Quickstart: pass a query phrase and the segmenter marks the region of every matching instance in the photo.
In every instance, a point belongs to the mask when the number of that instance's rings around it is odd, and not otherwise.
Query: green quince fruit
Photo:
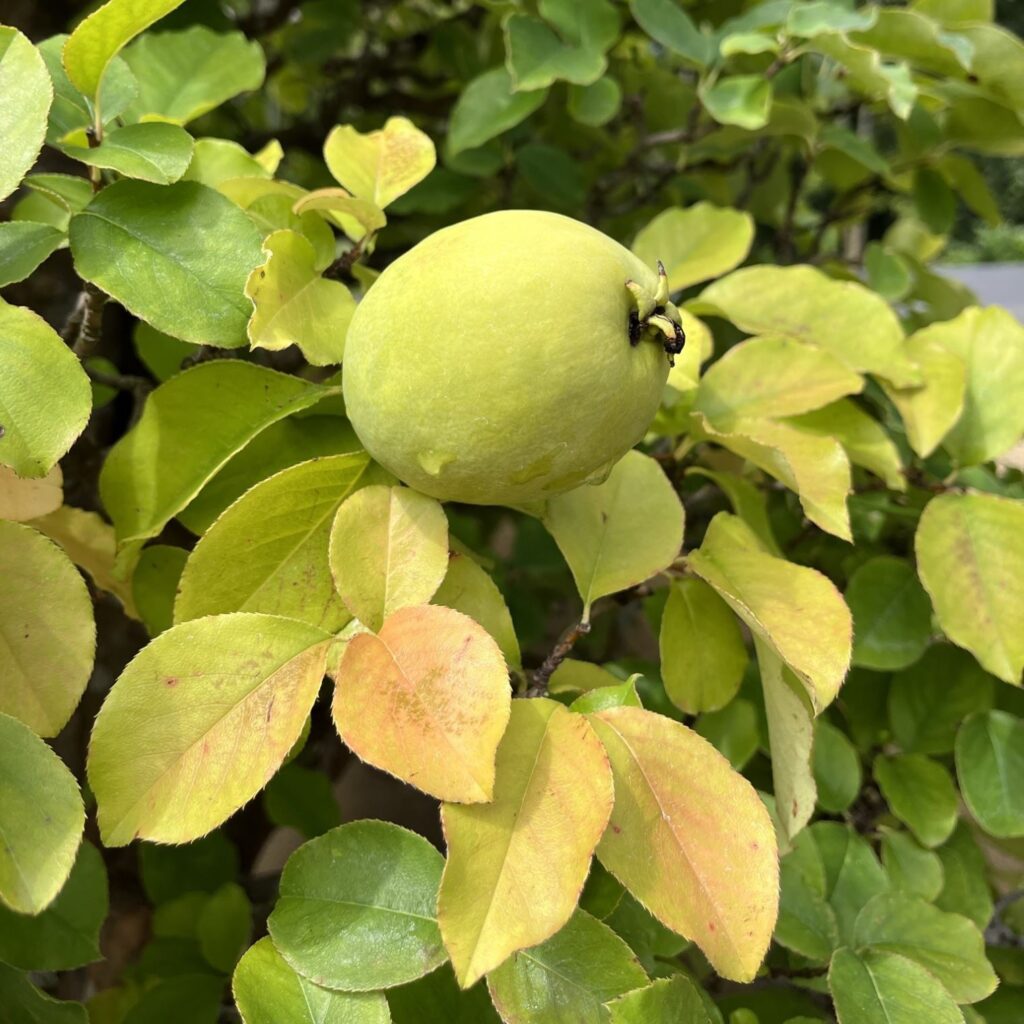
[[[404,482],[434,498],[477,504],[528,505],[587,482],[597,482],[643,436],[659,406],[671,359],[684,343],[678,311],[668,301],[668,280],[600,231],[572,219],[548,212],[516,210],[491,213],[450,226],[426,238],[385,270],[355,310],[346,341],[343,384],[347,414],[367,452]]]

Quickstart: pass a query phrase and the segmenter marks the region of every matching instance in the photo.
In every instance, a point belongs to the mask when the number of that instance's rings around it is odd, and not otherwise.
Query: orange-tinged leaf
[[[388,618],[378,634],[364,633],[351,637],[337,671],[333,715],[341,739],[362,759],[443,800],[471,803],[489,801],[493,795],[496,751],[510,716],[511,697],[506,662],[496,643],[484,629],[467,616],[446,607],[425,605],[401,609]]]
[[[322,681],[330,635],[317,628],[291,619],[256,613],[236,613],[203,618],[177,625],[158,636],[131,661],[109,693],[97,717],[90,742],[88,778],[98,803],[98,823],[106,846],[121,846],[138,837],[166,843],[186,843],[210,831],[254,796],[267,783],[299,737]]]
[[[660,922],[696,943],[720,975],[738,981],[752,980],[765,954],[776,922],[778,899],[777,847],[772,821],[754,789],[711,744],[680,723],[642,709],[621,706],[589,716],[610,758],[615,786],[615,804],[607,831],[597,849],[598,858]]]
[[[473,806],[443,805],[442,819],[448,850],[438,904],[438,921],[460,985],[467,988],[518,950],[539,944],[557,932],[571,917],[587,875],[592,854],[607,824],[613,801],[612,776],[603,747],[585,717],[573,714],[556,701],[541,698],[514,701],[508,728],[498,750],[493,802]]]

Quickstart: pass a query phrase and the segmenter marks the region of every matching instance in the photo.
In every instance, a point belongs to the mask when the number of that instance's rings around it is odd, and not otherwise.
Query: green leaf
[[[976,843],[966,822],[960,822],[949,841],[937,851],[942,864],[944,875],[944,885],[935,902],[938,908],[968,917],[980,928],[986,928],[991,920],[994,908],[988,878],[988,868],[984,855]]]
[[[817,0],[795,6],[789,11],[786,27],[790,34],[810,38],[825,32],[846,32],[869,29],[877,21],[878,11],[871,9],[858,11],[850,10],[833,0]]]
[[[843,67],[849,85],[858,92],[872,99],[885,102],[896,117],[904,121],[909,117],[919,94],[909,66],[904,62],[895,63],[883,61],[880,53],[874,48],[854,44],[841,33],[825,33],[815,37],[808,49],[821,53],[835,61]]]
[[[156,120],[184,125],[241,93],[257,89],[263,83],[265,68],[263,52],[258,42],[248,40],[241,32],[217,33],[201,25],[194,25],[183,31],[158,33],[147,33],[126,49],[122,56],[138,81],[138,96],[127,112],[135,120]]]
[[[950,774],[941,764],[919,753],[890,756],[878,755],[873,766],[873,773],[883,795],[895,816],[905,823],[922,844],[930,848],[938,846],[947,840],[957,824],[957,794]]]
[[[741,418],[792,416],[820,408],[846,395],[857,393],[863,388],[863,378],[825,350],[782,336],[763,336],[736,344],[701,377],[693,409],[703,414],[718,428],[727,430]]]
[[[940,625],[952,641],[970,651],[989,672],[1008,683],[1019,684],[1024,663],[1024,503],[992,495],[978,494],[943,494],[928,503],[919,523],[915,540],[919,575],[931,598]]]
[[[830,966],[828,979],[840,1024],[918,1024],[925,1019],[931,1024],[962,1024],[963,1018],[956,1004],[935,977],[915,962],[897,954],[869,951],[858,953],[844,947],[836,952]]]
[[[841,942],[852,943],[854,923],[862,907],[874,896],[889,889],[889,881],[870,845],[848,826],[834,822],[822,821],[813,824],[806,830],[807,842],[812,842],[817,848],[824,874],[824,894],[835,914]]]
[[[942,890],[944,879],[942,863],[937,854],[923,848],[907,833],[885,829],[882,834],[881,849],[882,862],[894,888],[933,902]]]
[[[92,403],[89,381],[78,360],[56,333],[40,316],[26,308],[9,305],[0,298],[0,424],[4,428],[0,440],[0,463],[13,469],[20,477],[43,478],[70,448],[87,423]]]
[[[206,900],[198,918],[196,935],[204,958],[215,970],[230,974],[251,940],[253,907],[245,891],[238,883],[229,882],[218,889]]]
[[[615,117],[621,107],[622,99],[622,90],[616,79],[607,74],[594,82],[586,86],[574,85],[570,86],[567,105],[570,115],[579,123],[593,127],[601,127]]]
[[[150,393],[139,422],[111,449],[100,475],[100,496],[116,527],[120,542],[143,540],[156,535],[171,518],[184,508],[236,453],[268,426],[341,389],[321,386],[244,362],[231,360],[206,362],[177,375]]]
[[[513,91],[511,76],[505,67],[501,66],[485,72],[472,80],[462,91],[452,110],[449,123],[448,150],[452,156],[480,146],[519,124],[544,103],[547,93],[544,89],[518,93]]]
[[[163,1024],[167,1021],[187,1021],[191,1024],[217,1024],[226,980],[222,976],[208,973],[204,963],[186,956],[182,965],[173,960],[166,970],[167,975],[145,989],[123,1019],[123,1024]]]
[[[825,898],[825,884],[824,867],[813,841],[802,840],[797,847],[783,858],[780,867],[780,910],[774,938],[776,942],[788,949],[821,964],[827,963],[839,942],[839,934],[835,913]]]
[[[861,564],[851,576],[844,596],[854,618],[853,664],[877,670],[896,670],[905,668],[918,660],[928,645],[931,634],[931,605],[910,562],[891,556],[879,556]]]
[[[690,17],[674,0],[629,0],[630,11],[639,25],[651,38],[699,67],[705,67],[714,58],[714,42],[697,29]]]
[[[90,1024],[86,1009],[81,1003],[55,1000],[34,986],[27,975],[0,962],[0,1002],[9,1021],[19,1024]]]
[[[849,611],[832,583],[816,571],[767,554],[751,529],[736,516],[720,512],[711,522],[700,548],[687,557],[693,571],[711,584],[755,634],[782,659],[800,681],[812,706],[819,711],[833,701],[849,665],[852,625]]]
[[[186,845],[176,847],[143,843],[138,848],[141,879],[147,898],[156,906],[174,901],[187,894],[197,892],[212,893],[225,883],[235,880],[239,870],[238,855],[234,846],[227,840],[222,832],[215,832],[203,838]]]
[[[408,487],[369,486],[343,500],[330,528],[330,570],[337,590],[349,611],[370,629],[379,630],[387,617],[399,609],[428,602],[439,587],[448,569],[448,523],[440,503]]]
[[[754,334],[781,334],[826,349],[853,370],[879,375],[898,386],[914,386],[921,382],[920,374],[905,351],[903,330],[891,308],[881,298],[857,282],[832,280],[811,266],[782,267],[760,266],[739,269],[704,290],[698,303],[713,306],[744,331]]]
[[[381,129],[363,134],[351,125],[334,126],[324,144],[324,157],[329,170],[336,180],[356,198],[372,203],[381,210],[425,178],[435,166],[436,158],[435,148],[430,138],[405,117],[390,117]]]
[[[394,1024],[502,1024],[492,1004],[485,984],[481,982],[467,990],[460,990],[450,966],[444,965],[428,975],[407,985],[388,990],[387,997]]]
[[[195,142],[192,158],[184,175],[185,180],[196,181],[221,191],[237,203],[235,196],[229,190],[220,188],[226,184],[231,188],[244,188],[236,179],[254,178],[267,182],[272,175],[243,147],[234,141],[217,138],[199,138]],[[287,184],[274,182],[271,187],[276,191],[278,186]]]
[[[887,56],[905,59],[915,66],[949,78],[959,78],[975,64],[975,47],[967,34],[944,32],[937,22],[913,10],[890,10],[880,9],[872,26],[857,31],[852,37],[855,41],[876,49]]]
[[[803,431],[838,440],[852,463],[864,467],[886,482],[891,490],[906,491],[906,484],[901,457],[897,447],[881,424],[851,400],[841,399],[819,409],[787,418],[786,422]]]
[[[817,793],[812,764],[814,733],[813,711],[801,681],[768,644],[755,634],[755,647],[760,671],[770,751],[776,814],[784,838],[791,840],[801,831],[810,819],[817,799]]]
[[[588,716],[609,756],[615,785],[615,802],[609,826],[597,849],[598,859],[662,924],[696,943],[720,975],[745,982],[755,975],[767,949],[776,918],[778,880],[775,832],[767,811],[754,790],[709,743],[681,724],[646,710],[619,706]],[[700,829],[687,828],[686,822],[701,821]]]
[[[582,694],[572,702],[569,709],[579,714],[591,714],[611,708],[625,706],[642,708],[643,705],[636,688],[636,680],[641,677],[635,674],[621,684],[595,688]]]
[[[630,949],[609,927],[579,909],[556,935],[532,949],[519,952],[488,976],[488,986],[493,1002],[505,1024],[534,1024],[540,1020],[554,1024],[606,1024],[609,1018],[602,1006],[605,1002],[648,983],[646,975]]]
[[[700,716],[694,727],[698,734],[709,740],[732,764],[737,771],[741,771],[755,754],[760,746],[760,736],[758,714],[753,702],[742,698],[736,698],[718,712],[705,712]]]
[[[348,288],[340,282],[321,277],[316,268],[316,253],[312,244],[302,235],[292,230],[278,230],[268,236],[262,243],[267,262],[252,271],[245,287],[245,295],[252,300],[254,311],[247,328],[251,347],[277,351],[295,344],[311,364],[321,366],[341,363],[347,331],[356,303]]]
[[[40,736],[55,737],[70,719],[88,683],[92,671],[97,638],[91,598],[83,578],[58,546],[29,526],[0,520],[0,675],[4,686],[0,690],[0,712],[18,718]]]
[[[897,302],[904,298],[912,288],[913,278],[910,268],[906,261],[897,251],[877,242],[870,242],[865,249],[864,265],[870,287],[888,301]]]
[[[133,344],[138,357],[158,382],[163,382],[181,371],[183,362],[196,352],[193,345],[157,331],[143,321],[137,321],[133,330]]]
[[[251,305],[243,293],[249,273],[263,261],[258,229],[238,207],[215,191],[192,181],[163,186],[145,182],[124,180],[104,188],[87,207],[71,219],[69,238],[77,272],[157,329],[194,343],[230,348],[244,344]]]
[[[648,986],[626,994],[606,1004],[610,1017],[611,1024],[649,1024],[654,1021],[685,1021],[689,1024],[714,1024],[696,984],[682,975],[671,978],[658,979]]]
[[[857,947],[899,954],[917,962],[939,980],[954,1000],[960,1003],[974,1003],[992,993],[999,981],[986,957],[984,940],[980,930],[967,918],[942,911],[923,900],[899,893],[885,893],[875,897],[861,910],[854,927],[854,942]]]
[[[612,777],[601,742],[585,718],[572,714],[556,701],[542,698],[514,702],[507,730],[498,749],[493,802],[476,805],[442,804],[442,822],[448,853],[438,900],[438,922],[459,983],[464,989],[507,960],[511,954],[547,940],[567,923],[574,910],[590,866],[592,854],[607,826],[613,800]],[[540,862],[549,865],[542,873],[535,869]]]
[[[994,696],[994,681],[967,652],[948,644],[941,644],[930,647],[916,664],[893,677],[888,697],[889,718],[895,738],[907,753],[944,754],[952,751],[957,730],[963,720],[973,712],[986,710],[992,707]]]
[[[64,232],[50,225],[28,221],[0,222],[0,288],[24,280],[51,254],[65,242]]]
[[[188,167],[193,153],[193,139],[186,131],[173,125],[153,123],[128,125],[109,133],[97,147],[86,147],[67,145],[62,148],[67,155],[90,166],[112,170],[127,177],[164,185],[170,184],[180,179]]]
[[[781,557],[782,553],[774,538],[768,516],[765,494],[752,480],[734,473],[710,470],[699,465],[686,470],[688,476],[695,475],[710,479],[725,494],[734,511],[754,533],[767,552]]]
[[[281,471],[249,490],[212,525],[189,556],[178,590],[174,619],[179,622],[227,612],[262,612],[301,620],[333,633],[342,628],[350,618],[335,590],[328,562],[328,546],[334,514],[348,497],[374,479],[376,467],[363,452],[311,460]]]
[[[444,858],[423,838],[398,826],[378,821],[361,821],[344,825],[303,845],[290,857],[281,876],[280,895],[268,923],[272,939],[286,961],[301,974],[331,988],[359,992],[401,985],[432,971],[446,959],[434,914]]]
[[[157,637],[131,661],[108,694],[93,726],[88,763],[89,781],[98,803],[98,822],[105,846],[121,846],[141,837],[160,842],[188,842],[210,831],[255,795],[269,781],[301,733],[324,674],[329,635],[307,624],[274,616],[243,613],[206,618],[176,626]]]
[[[956,739],[956,759],[957,773],[964,798],[973,815],[986,832],[997,837],[1024,837],[1024,788],[1018,783],[1024,776],[1024,720],[1000,710],[973,714],[963,722]]]
[[[136,36],[181,4],[184,0],[110,0],[80,22],[65,45],[63,53],[64,66],[71,81],[90,101],[95,101],[105,72],[109,64],[122,48]]]
[[[51,749],[23,723],[5,714],[0,713],[0,832],[5,837],[0,852],[0,901],[17,913],[38,915],[54,901],[72,870],[84,827],[84,809],[77,783],[65,765]]]
[[[277,950],[269,937],[265,937],[249,949],[237,964],[232,981],[233,996],[245,1024],[390,1024],[387,1002],[383,993],[348,993],[330,990],[317,985],[294,971]]]
[[[771,82],[760,75],[733,75],[718,78],[710,86],[704,80],[698,88],[698,94],[704,107],[714,120],[723,125],[733,125],[753,132],[766,126],[770,115],[773,95]]]
[[[749,659],[738,623],[729,607],[707,583],[695,578],[687,578],[672,583],[661,621],[660,638],[661,672],[667,694],[676,706],[690,714],[722,708],[730,702],[738,690]]]
[[[818,720],[815,725],[813,753],[813,766],[819,806],[829,813],[842,813],[846,811],[860,792],[862,780],[862,771],[859,757],[854,746],[841,730],[823,720]]]
[[[721,207],[702,201],[686,208],[672,207],[661,213],[640,230],[633,243],[633,251],[646,265],[654,266],[660,259],[667,269],[670,290],[676,291],[729,272],[742,263],[749,253],[754,235],[754,220],[748,212]]]
[[[999,456],[1017,442],[1024,430],[1024,412],[1018,399],[1024,387],[1024,329],[1012,315],[999,307],[982,308],[970,307],[953,320],[929,326],[915,336],[936,343],[961,360],[966,368],[966,386],[962,412],[950,430],[942,438],[942,443],[960,465],[978,464]],[[933,402],[939,402],[938,394],[931,396]]]
[[[598,485],[581,487],[549,499],[543,520],[569,565],[584,605],[584,617],[588,619],[591,606],[598,598],[640,583],[668,567],[679,553],[682,544],[684,516],[682,505],[672,486],[655,460],[637,451],[631,451],[616,464],[606,481]]]
[[[132,595],[137,609],[150,637],[155,637],[171,627],[176,593],[189,553],[178,547],[157,544],[147,546],[141,553],[132,577]]]
[[[567,657],[555,670],[550,679],[548,689],[551,694],[588,692],[595,689],[618,685],[621,680],[611,672],[599,666]]]
[[[14,967],[32,971],[73,969],[102,959],[99,944],[100,930],[108,910],[108,893],[107,876],[101,855],[89,842],[83,842],[67,880],[52,904],[35,917],[12,912],[0,904],[0,960]]]
[[[294,762],[285,765],[270,782],[264,793],[264,804],[268,817],[274,824],[295,829],[308,838],[314,838],[341,824],[340,808],[334,795],[330,778],[322,772],[306,768]]]
[[[514,625],[503,595],[489,574],[468,555],[453,550],[449,555],[447,571],[443,581],[431,599],[432,603],[455,609],[470,617],[485,629],[497,642],[510,669],[521,669],[521,655]]]
[[[45,64],[39,52],[24,35],[15,28],[0,25],[0,94],[5,98],[0,113],[0,136],[4,141],[0,164],[0,201],[10,195],[35,163],[41,149],[47,129],[47,118],[53,98],[53,87]]]

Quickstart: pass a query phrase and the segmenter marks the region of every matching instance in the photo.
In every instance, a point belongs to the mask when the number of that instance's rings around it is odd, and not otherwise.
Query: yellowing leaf
[[[851,462],[870,470],[886,482],[887,486],[894,490],[903,491],[906,487],[899,450],[881,425],[851,400],[841,399],[819,409],[788,418],[787,422],[801,430],[837,440],[842,446]]]
[[[253,301],[254,311],[247,328],[251,347],[277,351],[296,344],[310,364],[321,366],[341,363],[347,331],[356,303],[347,287],[340,282],[321,277],[316,268],[316,254],[312,244],[300,233],[286,229],[273,232],[262,242],[267,261],[252,271],[245,287],[245,295]]]
[[[784,336],[765,336],[751,339],[734,346],[703,375],[697,393],[693,409],[702,413],[716,426],[726,429],[739,417],[752,418],[790,416],[816,409],[844,396],[860,392],[864,379],[827,351]]]
[[[184,0],[110,0],[93,12],[78,25],[65,45],[63,53],[63,62],[69,78],[88,99],[95,101],[105,72],[110,62],[128,42],[151,25],[179,6]]]
[[[770,943],[778,906],[778,875],[776,841],[770,816],[753,788],[712,745],[681,724],[642,709],[623,707],[589,716],[608,753],[615,783],[615,803],[609,827],[596,851],[600,860],[663,924],[696,943],[720,975],[738,981],[752,980]]]
[[[496,750],[509,718],[511,697],[504,657],[492,638],[471,618],[444,607],[426,605],[406,608],[392,614],[378,633],[357,634],[348,643],[338,670],[332,714],[341,738],[362,759],[445,801],[476,803],[490,800],[493,794]]]
[[[585,718],[548,699],[515,700],[508,728],[498,750],[493,802],[471,806],[442,805],[442,819],[448,852],[438,903],[438,921],[460,985],[466,989],[516,951],[536,945],[555,934],[571,917],[587,875],[592,854],[608,822],[613,800],[611,772],[602,746]]]
[[[342,627],[350,618],[335,590],[328,563],[328,547],[332,520],[341,503],[360,487],[379,478],[379,471],[363,451],[306,461],[270,476],[246,492],[215,521],[190,554],[178,590],[174,619],[179,622],[235,611],[260,612],[298,619],[333,633]]]
[[[28,526],[0,520],[0,711],[26,723],[34,732],[45,737],[56,736],[69,720],[84,691],[92,671],[96,640],[91,598],[82,578],[60,548]]]
[[[676,706],[691,714],[719,709],[728,704],[738,691],[748,660],[747,652],[737,620],[728,606],[709,585],[699,579],[687,578],[673,583],[663,613],[660,632],[661,673],[667,694]]]
[[[368,234],[372,234],[385,226],[387,222],[385,213],[373,202],[353,196],[347,190],[339,188],[323,188],[309,193],[297,200],[293,208],[294,213],[301,214],[310,211],[316,211],[330,215],[351,237],[357,240]]]
[[[907,351],[920,367],[924,380],[923,387],[899,389],[886,384],[885,390],[896,406],[903,420],[910,445],[923,459],[932,453],[962,414],[966,385],[966,368],[962,359],[935,340],[931,333],[936,328],[942,328],[944,324],[936,324],[916,333],[907,340]]]
[[[630,451],[612,470],[607,480],[599,485],[580,487],[549,500],[543,522],[558,545],[571,570],[584,605],[585,618],[596,599],[640,583],[668,567],[679,553],[682,544],[684,517],[682,504],[665,475],[655,460],[637,451]]]
[[[849,460],[841,444],[834,438],[801,428],[788,422],[763,419],[736,419],[730,422],[727,430],[717,430],[701,414],[693,413],[691,434],[696,438],[706,435],[775,477],[798,494],[807,517],[824,530],[847,541],[852,539],[846,499],[851,487],[851,473]]]
[[[0,112],[0,136],[4,141],[3,153],[0,157],[0,200],[6,199],[16,188],[36,161],[47,131],[47,118],[54,96],[54,88],[42,55],[23,33],[12,27],[0,26],[0,94],[4,99]]]
[[[132,560],[128,558],[123,566],[116,562],[116,541],[113,527],[97,513],[66,505],[31,522],[32,527],[50,538],[62,547],[72,562],[88,573],[96,587],[117,597],[129,617],[138,618],[128,577],[133,569]]]
[[[63,501],[63,478],[60,466],[56,464],[44,477],[36,479],[21,478],[10,468],[0,465],[0,519],[21,522],[45,515],[59,508]]]
[[[448,534],[446,517],[439,502],[409,488],[377,486],[365,488],[346,499],[337,512],[330,534],[330,566],[338,592],[352,614],[371,629],[378,630],[389,616],[399,609],[428,602],[443,581],[448,568]]]
[[[55,899],[71,871],[81,839],[85,817],[82,799],[74,777],[49,746],[20,721],[0,712],[0,836],[0,901],[20,914],[39,914]]]
[[[748,212],[721,207],[702,201],[684,209],[673,207],[662,212],[641,230],[634,241],[633,250],[646,265],[653,266],[661,259],[667,271],[670,289],[674,292],[733,270],[747,257],[754,237],[754,220]]]
[[[720,512],[711,522],[700,549],[687,556],[692,570],[709,582],[758,637],[771,647],[803,683],[815,712],[824,709],[834,699],[850,663],[852,640],[852,615],[835,587],[823,574],[766,553],[752,530],[739,517]]]
[[[364,134],[351,125],[339,125],[332,129],[324,144],[324,157],[330,171],[337,181],[357,198],[372,201],[381,210],[428,175],[436,163],[434,143],[410,121],[403,117],[390,117],[383,128]]]
[[[893,311],[882,298],[855,281],[835,281],[811,266],[757,266],[740,269],[707,287],[700,296],[698,313],[712,306],[743,330],[753,334],[781,334],[824,348],[844,362],[852,370],[880,375],[899,387],[920,384],[920,374],[905,350],[903,329]]]
[[[776,813],[785,838],[792,840],[810,820],[818,796],[813,772],[812,751],[814,737],[813,713],[799,680],[763,640],[755,638],[769,734]]]
[[[503,595],[489,574],[469,556],[454,551],[449,554],[448,568],[444,580],[432,598],[432,603],[452,608],[465,614],[483,626],[499,645],[510,668],[521,669],[520,648],[511,617]]]
[[[962,465],[971,465],[988,461],[1002,454],[1019,440],[1024,429],[1024,328],[1010,313],[999,307],[981,308],[969,307],[953,320],[931,325],[914,336],[939,345],[961,361],[966,373],[962,411],[949,431],[939,433],[959,406],[957,369],[947,361],[938,363],[933,356],[933,381],[920,397],[910,396],[910,409],[938,420],[928,441],[937,435],[954,459]]]
[[[178,625],[158,636],[132,660],[111,689],[96,719],[89,748],[88,777],[98,805],[98,823],[105,846],[123,846],[138,837],[166,843],[187,843],[213,829],[254,796],[272,777],[301,733],[323,678],[329,635],[309,625],[275,616],[240,613],[210,617]]]
[[[922,513],[915,540],[919,575],[932,600],[940,625],[953,642],[969,650],[988,671],[1011,684],[1020,684],[1024,660],[1024,502],[983,494],[947,494],[934,498]]]

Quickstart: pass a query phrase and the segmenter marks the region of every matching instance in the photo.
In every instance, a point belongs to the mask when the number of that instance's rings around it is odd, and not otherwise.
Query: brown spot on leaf
[[[173,687],[177,685],[179,681],[178,677],[170,676],[165,679],[165,685],[169,687]]]
[[[620,826],[614,824],[611,824],[612,831],[616,834],[621,834],[622,830]]]

